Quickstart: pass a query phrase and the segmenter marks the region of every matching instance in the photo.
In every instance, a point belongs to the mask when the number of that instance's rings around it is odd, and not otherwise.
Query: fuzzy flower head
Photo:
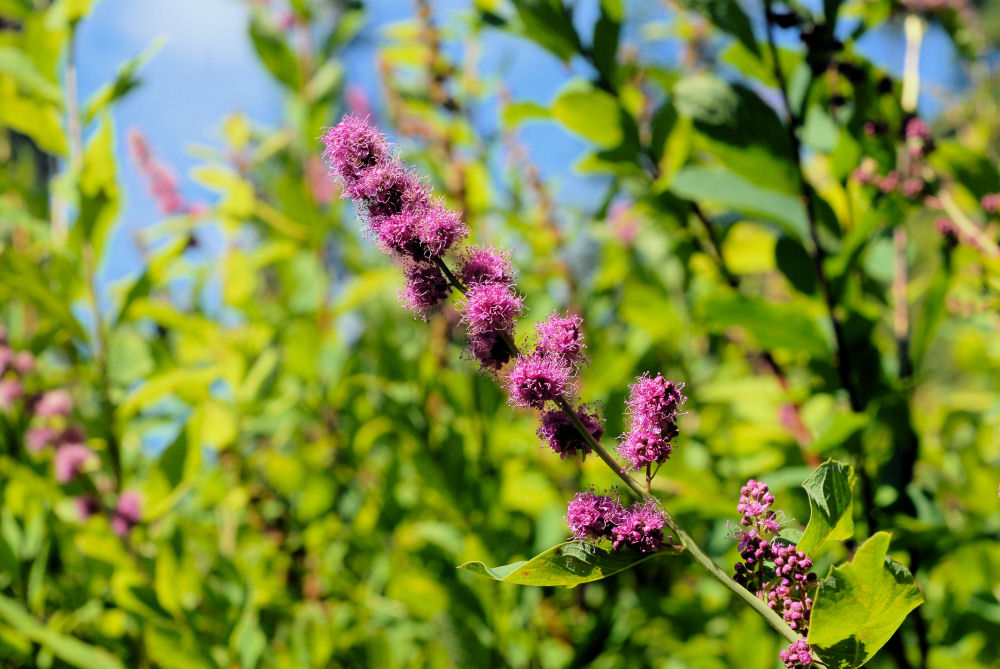
[[[57,448],[53,461],[55,475],[58,482],[64,484],[73,480],[82,472],[85,466],[95,455],[91,450],[81,443],[66,443]]]
[[[567,524],[576,539],[582,541],[611,538],[613,529],[625,513],[621,505],[611,497],[589,491],[579,493],[569,502],[567,510]]]
[[[117,505],[112,515],[111,522],[111,528],[120,537],[125,538],[140,521],[141,517],[141,499],[138,492],[133,491],[123,491],[119,497]]]
[[[544,440],[561,459],[579,453],[586,454],[590,453],[591,449],[569,417],[562,410],[554,409],[543,412],[541,419],[541,426],[537,432],[538,436]],[[588,411],[585,407],[580,406],[576,411],[577,417],[594,439],[599,442],[603,435],[604,430],[597,413]]]
[[[430,205],[427,190],[416,176],[397,163],[382,163],[363,173],[353,185],[346,185],[345,192],[355,199],[362,201],[364,210],[372,224],[377,227],[376,223],[379,219],[395,215],[403,212],[424,213]]]
[[[362,118],[348,115],[343,118],[339,124],[326,130],[322,139],[324,146],[323,158],[330,166],[333,175],[341,178],[348,188],[355,184],[362,175],[380,163],[391,158],[391,148],[381,133],[372,125]]]
[[[660,375],[652,378],[648,372],[637,378],[636,384],[630,385],[630,396],[626,403],[630,418],[630,428],[634,430],[646,430],[659,433],[668,432],[675,421],[679,407],[687,400],[681,392],[683,385],[678,385]]]
[[[467,356],[476,360],[484,371],[493,372],[500,370],[514,355],[506,336],[502,333],[494,332],[488,332],[468,336],[467,341],[468,346]]]
[[[450,291],[450,284],[439,268],[434,265],[422,263],[412,265],[405,270],[406,286],[400,293],[400,301],[419,316],[423,317],[446,299]]]
[[[995,214],[1000,212],[1000,193],[990,193],[982,196],[980,204],[984,212],[988,214]]]
[[[493,247],[485,247],[471,246],[462,254],[459,277],[464,284],[470,287],[482,283],[496,283],[513,285],[514,279],[511,266],[510,252],[497,250]]]
[[[807,643],[805,639],[799,639],[780,652],[780,657],[786,669],[796,669],[809,666],[812,662],[811,648]]]
[[[27,351],[21,351],[14,356],[11,367],[20,375],[26,375],[31,373],[35,368],[35,358],[31,352]]]
[[[523,298],[519,296],[507,284],[476,284],[469,289],[461,306],[462,316],[467,325],[470,336],[488,333],[511,332],[516,318],[523,312]]]
[[[764,519],[770,515],[769,510],[774,501],[774,497],[769,491],[767,484],[763,482],[759,482],[754,479],[749,479],[746,485],[742,486],[740,500],[737,506],[737,511],[742,515],[741,524],[747,526]]]
[[[518,356],[513,368],[507,375],[505,386],[509,394],[509,401],[512,406],[540,409],[549,401],[553,401],[571,391],[571,371],[561,361],[536,354]]]
[[[402,211],[390,216],[374,219],[369,223],[369,232],[381,251],[388,254],[393,254],[417,261],[425,260],[429,255],[426,247],[420,239],[420,226],[422,222],[422,212],[416,211]]]
[[[655,502],[650,501],[643,503],[637,503],[628,508],[612,531],[613,545],[615,549],[626,548],[646,553],[658,551],[662,546],[665,539],[663,529],[665,522],[664,514],[656,508]]]
[[[468,228],[462,220],[460,214],[447,208],[440,202],[436,202],[423,216],[418,231],[418,236],[430,255],[435,256],[440,256],[450,249],[454,244],[468,236]]]
[[[582,330],[583,319],[576,315],[559,316],[557,312],[553,312],[546,321],[536,324],[536,350],[543,354],[560,358],[569,365],[574,366],[579,365],[584,359],[583,351],[585,347]]]
[[[642,429],[633,429],[625,435],[617,450],[631,471],[641,470],[649,465],[661,463],[668,459],[672,451],[673,446],[670,440],[674,437],[677,431],[665,433]]]

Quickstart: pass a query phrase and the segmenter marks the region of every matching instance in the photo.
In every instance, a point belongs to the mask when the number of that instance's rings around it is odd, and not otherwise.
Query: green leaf
[[[501,119],[504,126],[508,128],[516,126],[527,120],[536,119],[549,119],[551,115],[548,109],[536,103],[528,101],[518,101],[505,106],[501,109]]]
[[[907,567],[887,557],[891,534],[879,531],[859,548],[851,562],[832,569],[830,573],[819,585],[814,600],[807,640],[822,660],[832,669],[855,669],[865,664],[889,639],[911,611],[925,601]]]
[[[17,631],[45,648],[70,665],[84,669],[122,669],[123,665],[119,661],[104,650],[90,646],[70,636],[62,634],[40,623],[27,612],[13,599],[0,594],[0,618]]]
[[[613,148],[621,144],[624,134],[622,127],[621,110],[616,99],[607,92],[593,88],[587,82],[577,79],[566,85],[560,92],[551,109],[552,116],[569,130],[589,140],[602,148]]]
[[[842,540],[852,537],[854,529],[852,513],[853,509],[852,488],[853,469],[850,465],[829,459],[813,472],[802,485],[809,499],[810,509],[810,519],[801,539],[797,542],[797,549],[811,555],[827,539]]]
[[[560,0],[512,0],[521,24],[514,26],[516,30],[552,53],[565,62],[580,51],[581,43],[573,23],[571,10]]]
[[[613,551],[586,543],[572,541],[557,545],[529,560],[491,568],[478,561],[464,563],[458,567],[498,581],[523,585],[556,586],[574,586],[578,584],[600,580],[630,568],[653,557],[677,554],[680,550],[670,549],[648,554],[629,551]]]
[[[97,114],[104,110],[115,101],[123,97],[142,83],[138,77],[138,72],[155,54],[167,42],[162,36],[154,40],[152,44],[136,56],[128,60],[120,66],[113,82],[109,84],[105,84],[89,97],[85,105],[84,117],[86,122],[90,122]]]
[[[670,190],[679,197],[703,203],[711,203],[734,210],[754,219],[776,223],[799,240],[806,239],[808,235],[806,214],[801,202],[796,196],[772,191],[754,184],[731,172],[721,168],[688,167],[679,171],[670,183]]]
[[[797,305],[771,302],[758,298],[732,293],[719,292],[702,299],[698,304],[698,312],[706,328],[712,332],[722,332],[731,327],[738,326],[744,328],[760,347],[769,350],[782,349],[792,352],[803,352],[815,357],[827,357],[830,353],[830,348],[824,335],[815,321]]]
[[[594,27],[592,46],[592,52],[594,65],[605,81],[612,83],[616,82],[617,67],[617,54],[624,10],[623,0],[601,0],[600,7],[600,16]]]
[[[685,9],[699,13],[721,30],[728,33],[734,37],[747,49],[755,54],[759,54],[759,49],[753,31],[752,25],[748,17],[736,0],[679,0],[678,4]]]
[[[681,114],[692,119],[698,133],[699,143],[729,169],[746,179],[769,190],[792,194],[798,192],[798,178],[792,156],[792,150],[787,130],[775,111],[749,88],[707,75],[696,75],[679,81],[673,88],[674,102]]]
[[[89,142],[84,153],[83,164],[79,179],[80,196],[79,233],[92,244],[96,258],[100,260],[109,231],[118,211],[120,200],[120,193],[116,180],[115,162],[113,141],[114,135],[110,117],[107,115]]]
[[[777,240],[775,248],[775,259],[777,267],[785,276],[796,290],[808,295],[813,295],[816,291],[816,275],[812,259],[805,247],[797,240],[789,236],[783,236]]]
[[[0,46],[0,74],[9,75],[25,91],[44,101],[57,105],[61,105],[62,95],[58,85],[44,76],[31,58],[20,49],[10,46]]]
[[[259,14],[255,14],[251,21],[249,31],[252,43],[266,69],[281,83],[293,90],[298,88],[301,84],[301,72],[295,55],[285,40],[283,35],[265,18]]]

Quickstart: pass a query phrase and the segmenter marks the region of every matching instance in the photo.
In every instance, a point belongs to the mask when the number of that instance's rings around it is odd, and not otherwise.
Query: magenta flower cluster
[[[742,488],[737,510],[741,515],[738,537],[741,561],[736,564],[734,580],[753,592],[784,618],[791,629],[804,636],[808,630],[809,619],[813,603],[812,594],[818,578],[812,571],[813,562],[806,554],[780,538],[783,514],[772,509],[775,498],[765,483],[750,479]],[[799,662],[799,651],[809,655],[809,648],[804,645],[804,650],[789,648],[789,658]],[[786,667],[801,666],[809,663],[789,664],[784,652],[781,659],[786,661]]]
[[[659,551],[669,538],[664,535],[665,516],[652,501],[638,502],[627,508],[611,497],[590,491],[578,493],[569,503],[567,511],[567,524],[576,540],[595,542],[601,540],[610,540],[615,550],[624,549],[648,553]]]
[[[450,292],[451,286],[440,265],[441,257],[469,233],[459,214],[446,208],[441,199],[432,197],[430,189],[398,160],[393,149],[380,132],[365,120],[347,115],[338,125],[328,129],[323,138],[325,148],[323,156],[343,185],[343,195],[358,202],[365,220],[366,232],[382,251],[396,258],[403,266],[407,284],[400,297],[403,304],[419,315],[424,316],[443,302]]]
[[[652,378],[647,372],[631,386],[627,407],[629,416],[628,430],[621,438],[618,451],[631,470],[635,470],[664,462],[671,455],[673,439],[679,434],[676,423],[679,408],[686,398],[682,395],[680,386],[668,381],[661,375]]]
[[[81,427],[72,421],[73,400],[67,389],[59,388],[29,394],[24,391],[25,383],[33,380],[36,363],[34,355],[28,351],[15,351],[8,345],[6,330],[0,325],[0,411],[11,411],[20,406],[28,417],[28,428],[24,434],[23,441],[26,451],[35,457],[40,457],[51,449],[54,478],[61,484],[70,484],[85,472],[99,465],[99,456],[85,444],[85,435]],[[136,492],[125,492],[120,495],[115,509],[111,514],[112,529],[124,538],[139,521],[139,498]],[[101,501],[95,495],[85,494],[76,498],[75,503],[81,519],[85,520],[102,509]],[[130,522],[117,521],[120,510]]]

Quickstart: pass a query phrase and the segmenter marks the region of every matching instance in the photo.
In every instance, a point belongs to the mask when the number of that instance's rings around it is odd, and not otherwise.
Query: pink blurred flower
[[[81,521],[85,521],[98,512],[101,508],[101,504],[99,500],[92,495],[87,494],[76,497],[74,501],[76,509]]]
[[[62,389],[58,389],[44,393],[39,400],[35,408],[35,414],[40,417],[67,416],[71,411],[73,406],[72,399],[67,391]]]
[[[29,451],[36,453],[55,443],[58,435],[55,429],[47,426],[29,428],[25,434],[25,444]]]
[[[141,498],[138,492],[134,491],[123,491],[119,497],[116,509],[114,510],[111,521],[111,529],[119,536],[123,538],[128,536],[133,528],[140,522],[141,516]]]
[[[57,449],[53,462],[56,478],[59,483],[67,483],[76,478],[87,463],[96,456],[90,449],[80,443],[65,443]]]
[[[12,379],[0,380],[0,409],[8,409],[23,395],[23,387],[19,381]]]

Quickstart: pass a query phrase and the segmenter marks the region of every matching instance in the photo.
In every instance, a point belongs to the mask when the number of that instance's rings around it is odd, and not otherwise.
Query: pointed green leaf
[[[697,303],[699,317],[710,332],[723,332],[732,326],[742,327],[760,347],[770,350],[779,349],[795,352],[802,352],[817,357],[829,356],[830,347],[822,331],[810,314],[794,304],[770,302],[763,299],[729,292],[719,291],[708,295]]]
[[[479,561],[468,562],[457,567],[500,581],[523,585],[554,586],[570,586],[602,579],[630,568],[653,557],[678,554],[682,549],[668,549],[655,553],[646,554],[629,551],[613,551],[586,543],[572,541],[557,545],[529,560],[492,568]]]
[[[755,54],[760,54],[749,18],[740,5],[737,0],[680,0],[679,5],[684,8],[699,13],[721,30],[728,33],[737,39],[746,49]]]
[[[829,460],[823,464],[802,484],[808,495],[810,507],[810,519],[802,537],[797,544],[797,549],[811,555],[827,539],[846,539],[853,535],[852,496],[853,470],[851,466],[834,460]]]
[[[837,567],[820,583],[815,596],[807,641],[830,669],[855,669],[865,664],[889,639],[911,611],[922,603],[924,599],[912,575],[905,566],[887,557],[891,534],[880,531],[867,540],[857,551],[852,562]]]
[[[122,669],[121,663],[106,651],[88,645],[70,636],[62,634],[44,625],[33,617],[14,600],[0,594],[0,618],[18,632],[44,647],[54,655],[70,665],[84,669]]]
[[[621,119],[621,111],[616,99],[608,93],[594,88],[580,79],[571,82],[560,92],[551,109],[552,116],[569,130],[604,148],[612,148],[618,146],[624,138]]]

